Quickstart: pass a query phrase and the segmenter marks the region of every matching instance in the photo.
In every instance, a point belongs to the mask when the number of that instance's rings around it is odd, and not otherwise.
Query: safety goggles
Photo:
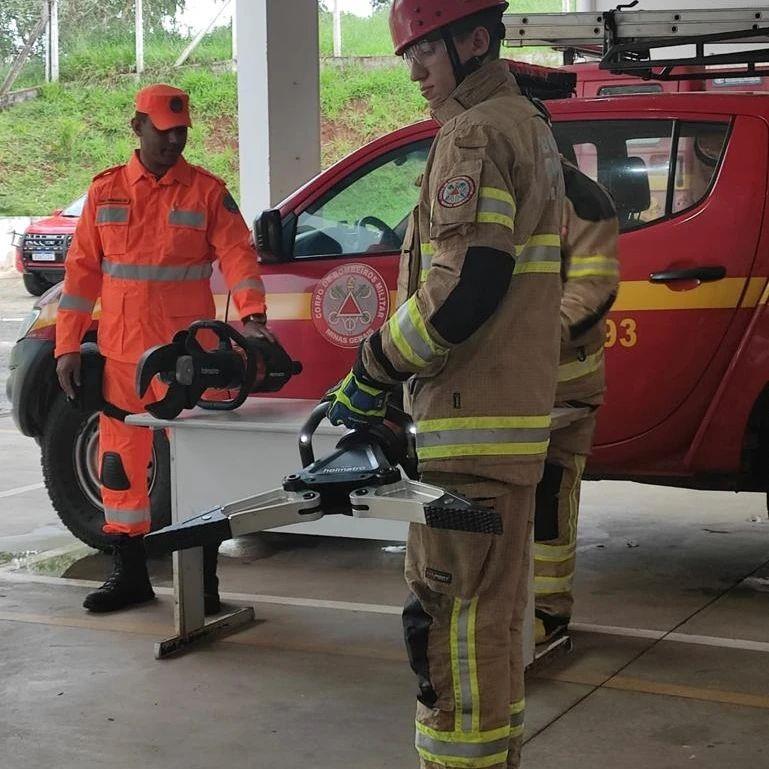
[[[443,38],[439,38],[434,40],[426,39],[421,40],[408,47],[403,53],[401,57],[405,64],[410,67],[417,64],[423,67],[427,67],[434,63],[436,59],[446,52],[446,45]]]

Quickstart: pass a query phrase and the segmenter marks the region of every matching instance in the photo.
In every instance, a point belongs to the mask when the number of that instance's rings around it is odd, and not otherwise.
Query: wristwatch
[[[245,316],[241,319],[243,324],[250,322],[254,322],[260,324],[265,325],[267,321],[267,317],[265,313],[256,313]]]

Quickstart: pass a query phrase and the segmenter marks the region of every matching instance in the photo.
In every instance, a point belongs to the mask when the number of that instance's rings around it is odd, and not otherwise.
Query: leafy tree
[[[370,0],[372,9],[376,12],[382,9],[388,8],[392,5],[392,0]]]

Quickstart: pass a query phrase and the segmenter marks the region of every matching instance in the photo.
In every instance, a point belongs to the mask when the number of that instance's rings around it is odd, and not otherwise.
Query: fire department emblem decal
[[[378,272],[365,264],[354,263],[341,266],[326,274],[318,283],[313,293],[311,303],[312,318],[317,331],[334,345],[345,348],[356,348],[363,339],[381,327],[389,316],[390,298],[386,283]]]
[[[463,205],[473,198],[476,190],[476,185],[473,179],[467,176],[456,176],[444,183],[440,188],[438,194],[438,200],[441,206],[448,208],[455,208]]]

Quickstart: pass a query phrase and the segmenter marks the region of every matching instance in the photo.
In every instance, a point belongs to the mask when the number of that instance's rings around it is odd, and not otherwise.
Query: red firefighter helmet
[[[401,55],[405,49],[418,40],[446,26],[477,13],[495,8],[506,9],[509,3],[502,0],[394,0],[390,15],[390,27],[396,55]]]

